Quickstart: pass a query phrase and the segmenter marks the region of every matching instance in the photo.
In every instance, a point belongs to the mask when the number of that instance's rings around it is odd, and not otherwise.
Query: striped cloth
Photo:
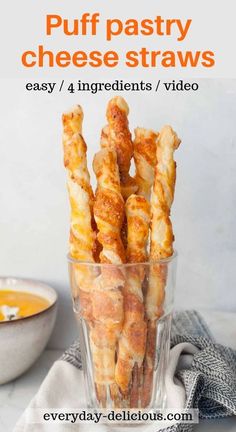
[[[184,386],[186,394],[186,408],[198,408],[200,418],[211,419],[221,418],[232,415],[236,415],[236,351],[216,343],[203,319],[198,312],[194,311],[175,312],[172,323],[171,342],[172,348],[178,344],[183,343],[190,343],[200,350],[194,355],[190,368],[176,371],[176,376]],[[62,359],[81,369],[82,367],[79,344],[77,340],[63,355]],[[165,432],[189,432],[193,429],[193,424],[178,424],[165,429]]]

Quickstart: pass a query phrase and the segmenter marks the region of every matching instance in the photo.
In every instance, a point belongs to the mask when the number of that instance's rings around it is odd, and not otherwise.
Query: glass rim
[[[86,266],[97,267],[107,267],[112,268],[110,267],[123,268],[135,266],[147,266],[156,265],[167,264],[173,261],[177,258],[178,254],[176,250],[174,250],[172,255],[169,257],[154,261],[137,262],[127,263],[116,264],[104,263],[98,263],[94,262],[77,260],[71,257],[70,254],[67,254],[67,259],[69,263],[73,264],[77,264]]]

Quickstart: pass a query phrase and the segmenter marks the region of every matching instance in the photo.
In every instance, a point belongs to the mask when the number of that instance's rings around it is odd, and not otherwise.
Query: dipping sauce
[[[42,297],[37,295],[32,294],[25,292],[20,292],[9,290],[0,290],[0,321],[5,321],[11,319],[17,319],[27,317],[38,313],[48,308],[50,305],[49,301]],[[13,316],[7,318],[3,311],[8,310],[6,309],[10,308],[14,311],[15,308],[15,312]]]

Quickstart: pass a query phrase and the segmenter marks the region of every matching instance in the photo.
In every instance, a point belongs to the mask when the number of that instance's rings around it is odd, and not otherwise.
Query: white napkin
[[[27,424],[27,411],[31,408],[38,408],[47,409],[50,413],[50,408],[67,409],[85,408],[86,404],[84,397],[84,389],[82,372],[72,365],[63,360],[57,360],[54,364],[41,386],[38,392],[29,405],[15,427],[14,432],[41,432],[62,431],[68,432],[78,430],[82,432],[86,430],[98,432],[108,430],[106,426],[101,424],[92,425],[92,424],[58,424],[46,424],[46,422],[42,424]],[[185,392],[182,384],[173,377],[177,367],[188,367],[191,363],[191,357],[199,350],[191,344],[187,343],[182,343],[172,349],[170,355],[170,360],[166,376],[167,402],[167,406],[178,408],[184,408],[185,404]],[[157,424],[141,427],[140,426],[139,430],[157,431]],[[123,431],[126,429],[122,426]]]
[[[45,424],[31,424],[27,423],[27,411],[31,408],[37,408],[48,409],[52,408],[65,409],[78,409],[86,406],[84,395],[83,377],[81,371],[66,361],[58,360],[54,364],[29,406],[25,411],[15,427],[13,432],[67,432],[82,431],[103,432],[112,429],[103,424],[96,424],[94,425],[86,423],[74,424]],[[195,346],[189,343],[180,343],[172,348],[166,376],[167,406],[179,409],[184,408],[185,404],[185,391],[183,385],[174,375],[176,370],[190,367],[193,355],[199,350]],[[224,326],[220,325],[223,319],[223,314],[216,312],[211,313],[202,311],[200,312],[206,322],[210,324],[212,334],[217,342],[236,348],[236,318],[236,314],[229,314],[229,319],[224,321]],[[157,423],[147,426],[139,427],[139,431],[157,432]],[[122,431],[127,430],[122,425]]]

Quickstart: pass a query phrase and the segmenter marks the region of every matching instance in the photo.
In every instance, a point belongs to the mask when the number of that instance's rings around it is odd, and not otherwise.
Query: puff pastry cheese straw
[[[95,359],[95,379],[98,398],[102,406],[106,406],[106,400],[111,397],[114,401],[115,406],[119,406],[119,389],[115,382],[115,363],[116,347],[123,323],[124,314],[123,307],[123,296],[120,288],[124,285],[124,276],[119,269],[112,266],[111,264],[121,264],[125,262],[125,250],[120,235],[120,231],[123,223],[124,215],[124,203],[120,189],[120,183],[116,152],[113,150],[103,149],[95,155],[93,166],[97,179],[98,185],[96,193],[94,208],[94,214],[98,229],[98,238],[99,242],[102,246],[102,250],[100,254],[100,262],[109,264],[102,268],[101,274],[97,279],[97,287],[93,294],[93,315],[95,319],[95,323],[94,328],[91,334],[92,344],[91,344],[93,355]],[[104,391],[104,388],[110,392]]]
[[[123,98],[118,96],[109,101],[107,109],[107,117],[108,125],[103,128],[101,136],[101,147],[106,148],[115,149],[117,155],[117,159],[120,175],[122,197],[126,199],[133,193],[137,192],[137,185],[135,179],[129,175],[130,166],[133,155],[133,144],[131,135],[128,124],[128,119],[129,109],[127,103]]]
[[[179,146],[181,142],[177,135],[170,126],[164,126],[160,133],[157,144],[157,162],[153,189],[153,193],[151,199],[152,223],[151,237],[150,258],[153,261],[168,257],[173,254],[173,238],[172,227],[170,219],[170,211],[172,203],[173,203],[176,177],[176,163],[174,160],[174,152]]]
[[[154,263],[161,259],[170,257],[173,253],[173,241],[174,239],[170,217],[170,210],[173,202],[176,176],[176,165],[173,156],[181,141],[170,126],[165,126],[162,129],[158,138],[157,147],[157,162],[152,195],[151,200],[151,211],[152,215],[151,224],[151,232],[150,261]],[[143,401],[143,407],[147,406],[150,401],[155,354],[156,338],[156,321],[163,313],[162,305],[164,301],[166,278],[166,266],[163,264],[154,264],[150,270],[149,283],[146,298],[146,307],[148,322],[148,335],[144,374]]]
[[[116,381],[123,394],[127,394],[131,384],[132,371],[136,363],[139,369],[142,364],[145,352],[146,340],[146,322],[144,316],[144,307],[143,300],[142,285],[145,274],[144,266],[139,266],[131,266],[127,268],[127,280],[123,290],[124,296],[124,309],[125,315],[124,324],[121,337],[119,343],[118,356],[115,375]],[[146,261],[146,245],[149,231],[150,215],[150,206],[148,202],[143,196],[131,195],[126,202],[127,232],[127,239],[128,243],[127,250],[127,259],[129,263],[142,263]],[[137,407],[138,399],[138,382],[137,385],[133,390],[133,399],[130,406]]]
[[[94,197],[90,182],[90,178],[87,166],[86,152],[87,150],[86,144],[81,134],[83,117],[83,112],[81,106],[76,106],[70,111],[62,115],[63,130],[64,164],[67,172],[67,182],[71,211],[69,248],[71,257],[77,260],[87,262],[94,262],[93,253],[95,245],[95,234],[92,227],[92,209]],[[80,290],[79,294],[82,313],[85,319],[91,321],[92,318],[91,311],[90,291],[91,287],[91,275],[89,270],[78,264],[76,268],[75,276],[77,280],[75,284]]]
[[[62,118],[63,126],[63,139],[66,138],[72,137],[75,133],[82,133],[82,127],[83,119],[84,117],[82,107],[79,105],[77,105],[73,107],[73,109],[63,114]]]
[[[105,125],[107,126],[104,126],[101,132],[100,142],[101,148],[112,149],[109,141],[109,125]]]
[[[134,151],[134,158],[136,169],[136,173],[135,177],[138,187],[137,194],[144,196],[148,201],[150,198],[151,188],[153,184],[154,176],[154,168],[156,164],[156,147],[158,134],[153,131],[142,128],[135,128]]]

